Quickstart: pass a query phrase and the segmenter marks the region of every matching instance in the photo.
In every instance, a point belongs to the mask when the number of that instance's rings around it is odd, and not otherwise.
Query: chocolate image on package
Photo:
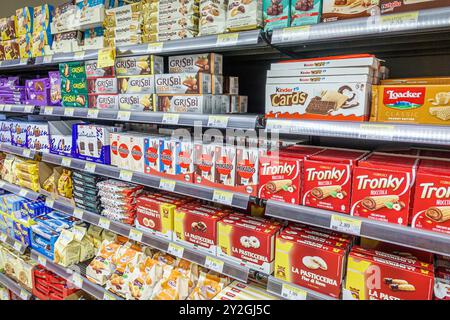
[[[400,279],[384,278],[384,283],[389,285],[389,288],[394,291],[414,291],[416,290],[414,286],[414,285],[408,283],[406,280]]]
[[[341,191],[342,190],[342,186],[338,185],[334,185],[332,186],[316,187],[312,189],[311,194],[316,198],[320,200],[322,200],[329,197],[329,196],[333,196],[338,197],[338,194],[344,195]]]
[[[387,196],[377,196],[367,197],[363,199],[362,203],[363,207],[371,211],[375,211],[385,207],[390,208],[397,210],[397,205],[399,200],[399,196],[395,195],[389,195]],[[401,205],[400,208],[401,210]]]
[[[450,206],[445,206],[447,207],[430,207],[430,208],[426,210],[425,215],[433,221],[441,223],[450,220]]]
[[[274,193],[276,193],[282,190],[290,192],[294,192],[296,187],[292,186],[293,181],[290,179],[284,179],[286,180],[271,181],[266,184],[266,188],[269,192]]]

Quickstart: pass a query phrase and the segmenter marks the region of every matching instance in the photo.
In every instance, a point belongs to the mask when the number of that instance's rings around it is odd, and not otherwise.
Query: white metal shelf
[[[14,249],[17,252],[21,254],[22,254],[26,251],[27,247],[27,245],[19,241],[0,231],[0,242],[4,242],[3,243],[8,245]]]
[[[55,263],[43,255],[31,249],[31,258],[35,261],[54,273],[63,278],[77,287],[88,293],[94,297],[99,300],[123,300],[122,298],[110,292],[101,286],[90,281],[86,278],[85,273],[85,265],[81,264],[68,268],[63,267]]]
[[[25,289],[18,283],[14,280],[2,273],[0,273],[0,283],[22,299],[23,300],[31,300],[33,296],[32,295],[29,291]]]
[[[334,298],[314,291],[303,287],[298,286],[294,284],[283,281],[272,276],[269,276],[267,283],[267,291],[281,298],[289,300],[338,300]]]
[[[350,216],[330,211],[315,208],[268,200],[266,206],[266,215],[272,217],[324,228],[327,229],[332,229],[331,224],[333,216],[346,218],[350,218],[355,221],[361,224],[359,234],[355,235],[400,245],[407,247],[419,249],[434,253],[450,256],[450,236],[440,233],[427,231],[399,225],[395,224],[381,222],[364,218]]]
[[[31,105],[15,104],[1,104],[0,107],[0,112],[14,113],[18,113],[33,114],[35,109],[35,106]]]
[[[0,143],[0,151],[7,153],[12,154],[26,158],[30,159],[34,159],[37,153],[35,151],[21,147],[10,145],[12,144],[4,143]]]
[[[267,119],[266,126],[266,130],[272,132],[277,132],[281,134],[305,135],[354,139],[373,140],[396,142],[413,143],[440,145],[450,145],[450,127],[446,126],[419,125],[411,124],[380,123],[364,122],[317,121],[313,120],[297,120]]]
[[[26,188],[23,188],[19,186],[15,185],[3,180],[0,180],[0,189],[2,189],[28,199],[33,200],[37,200],[41,195],[38,193],[33,191]]]

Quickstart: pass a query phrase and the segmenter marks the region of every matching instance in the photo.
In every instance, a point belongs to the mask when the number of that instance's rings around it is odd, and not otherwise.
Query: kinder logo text
[[[397,178],[391,175],[385,178],[375,178],[371,179],[366,175],[361,176],[357,176],[358,184],[358,190],[365,190],[369,188],[372,189],[391,189],[394,191],[398,190],[402,185],[405,179],[404,177],[400,178]]]
[[[333,168],[330,170],[323,170],[319,171],[314,168],[310,168],[306,169],[307,173],[307,180],[310,181],[332,180],[336,181],[340,181],[343,177],[345,173],[345,170],[339,170],[335,168]]]
[[[302,92],[299,88],[290,89],[292,88],[280,88],[276,87],[276,93],[271,95],[271,100],[272,106],[277,107],[281,107],[297,105],[303,105],[307,102],[308,95],[306,92]]]

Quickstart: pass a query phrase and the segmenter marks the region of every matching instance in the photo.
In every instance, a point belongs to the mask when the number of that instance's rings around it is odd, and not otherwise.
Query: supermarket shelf
[[[4,274],[0,272],[0,283],[22,299],[23,300],[31,300],[33,296],[30,292],[25,289],[19,284],[14,280],[13,280]]]
[[[32,150],[20,147],[9,145],[11,144],[4,143],[0,143],[0,151],[30,159],[34,159],[36,155],[36,152]]]
[[[0,61],[0,69],[2,70],[9,69],[13,69],[15,70],[20,68],[24,68],[28,67],[29,63],[33,62],[32,61],[31,59],[25,58],[24,59],[20,59],[10,60]]]
[[[98,164],[82,160],[64,157],[52,154],[42,154],[42,161],[78,170],[86,171],[92,173],[111,178],[130,182],[146,186],[152,188],[168,191],[200,199],[219,203],[232,206],[238,208],[247,209],[250,199],[248,195],[230,192],[200,185],[181,181],[173,180],[169,178],[163,178],[147,174],[122,170],[113,166]]]
[[[0,242],[2,242],[8,245],[14,249],[17,252],[21,254],[23,254],[27,248],[27,246],[19,241],[18,241],[13,238],[2,232],[0,232]]]
[[[358,122],[321,121],[303,120],[295,120],[267,119],[266,126],[266,131],[278,132],[282,134],[307,135],[316,136],[356,139],[390,141],[393,142],[416,143],[439,145],[450,145],[450,130],[445,126],[418,125],[408,124],[374,123],[368,122],[364,123]]]
[[[266,206],[266,215],[271,217],[289,220],[290,221],[303,223],[328,229],[333,229],[331,226],[333,220],[339,219],[339,217],[350,218],[358,224],[360,223],[360,228],[356,235],[390,243],[423,250],[434,253],[450,256],[450,237],[444,234],[416,229],[399,225],[387,223],[341,214],[335,212],[314,208],[269,200]]]
[[[41,196],[40,194],[26,188],[23,188],[19,186],[9,183],[3,180],[0,180],[0,188],[20,196],[31,200],[35,200],[39,198]]]
[[[191,249],[179,244],[174,244],[170,241],[154,235],[150,232],[139,230],[131,226],[115,221],[107,219],[97,214],[75,208],[74,206],[66,202],[60,200],[56,200],[47,199],[46,205],[56,210],[73,216],[84,221],[101,227],[149,246],[165,252],[179,252],[179,257],[209,268],[215,268],[216,271],[243,282],[247,282],[249,272],[248,268],[225,260],[214,256],[210,256],[198,250]],[[212,262],[217,267],[211,267]]]
[[[73,284],[77,287],[90,294],[96,298],[100,300],[123,300],[122,298],[108,291],[103,287],[92,282],[87,279],[84,274],[85,266],[82,264],[78,266],[76,265],[70,268],[66,268],[56,264],[52,261],[43,255],[33,250],[31,252],[31,258],[49,270]]]
[[[36,57],[33,64],[38,66],[41,65],[51,65],[69,61],[78,61],[93,60],[98,58],[98,50],[88,50],[84,51],[65,53],[57,53],[53,55],[49,56]]]
[[[40,114],[46,116],[55,116],[90,119],[120,121],[144,123],[160,124],[184,126],[197,126],[217,128],[238,129],[255,129],[258,123],[259,116],[255,115],[209,115],[178,113],[150,112],[133,112],[114,110],[106,110],[82,108],[67,108],[46,106],[40,109]]]
[[[3,105],[0,105],[0,112],[20,113],[33,114],[35,109],[35,106],[31,105],[8,105],[10,104],[5,105],[1,104]]]
[[[295,300],[337,300],[335,298],[321,294],[305,288],[283,281],[272,276],[268,276],[267,291],[271,293],[284,299]]]
[[[326,42],[328,44],[332,41],[336,41],[364,39],[369,43],[375,38],[395,36],[409,36],[412,32],[415,36],[412,40],[419,34],[446,31],[450,31],[450,8],[438,8],[418,11],[407,14],[394,14],[345,20],[302,27],[297,27],[274,30],[271,42],[273,45],[284,46],[306,46],[310,44]]]

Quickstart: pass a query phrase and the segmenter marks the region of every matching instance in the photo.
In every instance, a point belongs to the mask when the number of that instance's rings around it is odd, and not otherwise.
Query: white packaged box
[[[271,65],[271,70],[283,70],[306,69],[326,68],[357,67],[369,67],[378,71],[380,67],[380,60],[374,56],[370,55],[360,55],[360,57],[354,58],[336,57],[333,59],[323,59],[319,58],[315,59],[295,60],[281,63],[275,63]]]
[[[172,73],[170,74],[161,74],[155,75],[155,85],[157,94],[212,94],[212,84],[211,75],[206,73]]]
[[[219,34],[224,33],[226,29],[227,7],[227,0],[200,0],[200,17],[199,34],[203,36],[204,35]]]
[[[304,77],[309,76],[313,77],[320,76],[326,76],[349,75],[366,75],[373,76],[375,72],[377,74],[379,73],[368,67],[348,67],[344,68],[327,68],[305,69],[296,69],[270,70],[266,73],[268,78],[279,77]]]
[[[214,104],[213,99],[214,95],[185,95],[159,94],[157,101],[158,110],[162,112],[188,113],[211,114]]]

